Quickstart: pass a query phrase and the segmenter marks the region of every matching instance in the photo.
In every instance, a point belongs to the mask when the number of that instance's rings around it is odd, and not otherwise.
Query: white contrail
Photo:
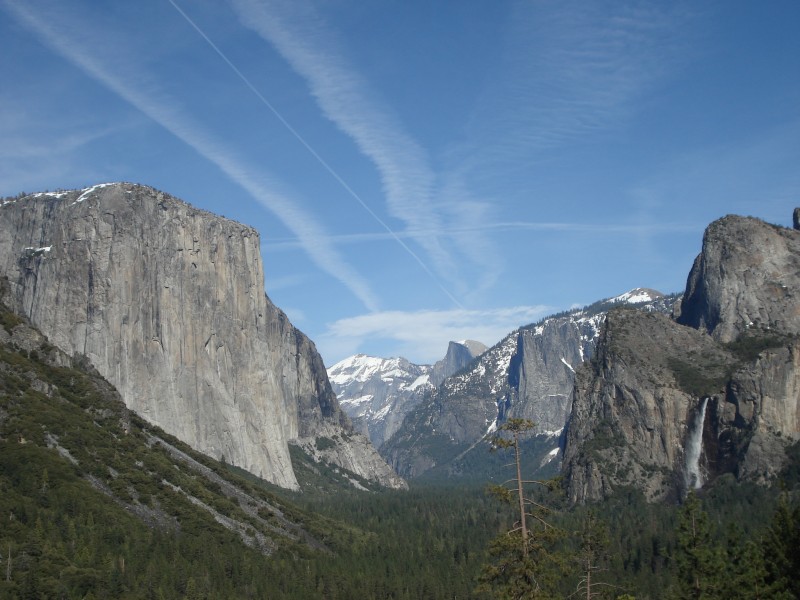
[[[75,28],[75,22],[70,22],[63,14],[46,21],[21,4],[0,0],[6,8],[58,53],[115,93],[207,159],[250,194],[255,200],[275,214],[298,238],[311,259],[323,270],[345,285],[370,311],[377,311],[379,304],[368,283],[348,264],[343,260],[336,248],[327,241],[327,232],[307,213],[300,209],[283,194],[278,192],[280,185],[271,181],[262,174],[256,175],[199,126],[175,110],[170,98],[158,96],[151,88],[151,81],[140,73],[121,73],[124,69],[110,67],[81,49],[79,41],[67,30]]]
[[[279,121],[332,177],[342,186],[344,190],[362,206],[367,212],[420,266],[438,285],[445,294],[456,306],[463,308],[458,299],[449,291],[421,258],[402,239],[389,225],[378,216],[360,196],[277,110],[209,37],[178,5],[174,0],[167,0],[175,9],[208,44],[215,52],[233,71],[251,91],[272,113]]]

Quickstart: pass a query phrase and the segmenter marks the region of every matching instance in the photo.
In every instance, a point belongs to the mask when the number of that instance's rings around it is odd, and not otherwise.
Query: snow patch
[[[88,188],[84,188],[81,195],[73,202],[68,206],[72,206],[82,202],[88,198],[92,193],[99,189],[106,187],[117,185],[117,183],[104,183],[95,185]]]
[[[374,397],[372,394],[368,394],[357,397],[345,399],[340,400],[340,405],[342,406],[346,405],[355,406],[371,402]]]
[[[58,199],[68,194],[68,191],[63,191],[59,192],[41,192],[32,194],[31,197],[37,198],[42,197],[50,197]]]
[[[388,404],[385,406],[375,413],[374,412],[373,418],[376,419],[382,420],[383,418],[387,416],[391,408],[391,404]]]
[[[637,288],[611,299],[612,302],[635,304],[652,301],[661,296],[658,292],[642,288]]]
[[[415,390],[422,386],[431,385],[429,374],[425,374],[420,376],[411,383],[408,387],[409,390]]]
[[[548,453],[543,459],[540,464],[540,468],[551,462],[558,456],[560,449],[557,447],[548,452]]]
[[[568,369],[574,373],[575,373],[575,369],[562,357],[561,356],[561,361]]]

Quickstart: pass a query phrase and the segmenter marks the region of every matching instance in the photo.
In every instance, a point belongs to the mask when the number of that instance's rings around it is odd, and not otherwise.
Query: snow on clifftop
[[[635,304],[652,301],[664,296],[665,295],[653,289],[643,288],[637,288],[611,299],[612,302]]]

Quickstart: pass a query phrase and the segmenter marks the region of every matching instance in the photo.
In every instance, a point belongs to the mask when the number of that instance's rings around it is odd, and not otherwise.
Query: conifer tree
[[[726,575],[722,581],[721,597],[727,600],[759,600],[767,597],[766,580],[767,572],[762,550],[756,542],[746,539],[744,534],[740,527],[734,527],[729,533],[725,544],[726,566]]]
[[[510,419],[499,428],[499,435],[492,440],[494,448],[508,448],[514,450],[515,477],[505,482],[510,485],[490,486],[490,494],[513,506],[518,518],[509,531],[502,533],[491,542],[489,549],[489,561],[482,569],[478,591],[492,593],[494,597],[501,599],[543,599],[558,598],[557,585],[563,570],[562,562],[553,549],[555,543],[561,536],[561,532],[549,523],[548,518],[551,511],[543,504],[532,499],[525,491],[525,484],[537,484],[550,488],[552,484],[542,481],[523,480],[522,472],[520,437],[534,427],[534,423],[526,419]]]
[[[600,573],[607,570],[609,540],[608,527],[599,520],[594,510],[589,510],[583,521],[582,530],[575,532],[580,544],[579,550],[574,557],[578,564],[579,578],[575,590],[569,598],[575,598],[589,600],[606,597],[611,590],[619,587],[601,580]]]
[[[702,508],[700,501],[692,490],[687,497],[679,514],[676,561],[678,572],[678,586],[676,598],[683,600],[722,598],[720,575],[723,571],[723,562],[721,556],[721,549],[713,542],[707,514]]]
[[[781,499],[763,543],[763,548],[765,564],[768,574],[769,590],[773,597],[780,600],[800,598],[800,546],[800,504],[791,508],[784,494]]]

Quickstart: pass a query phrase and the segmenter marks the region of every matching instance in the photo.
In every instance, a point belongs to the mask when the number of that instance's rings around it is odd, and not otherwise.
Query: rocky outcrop
[[[467,340],[458,342],[451,341],[448,345],[448,349],[444,358],[433,365],[431,376],[431,380],[434,386],[438,387],[444,380],[464,368],[468,366],[473,359],[482,354],[488,349],[483,343],[472,340]]]
[[[549,319],[534,327],[521,329],[517,341],[517,348],[509,366],[509,388],[506,403],[508,407],[508,416],[529,419],[535,422],[537,431],[542,433],[561,434],[571,407],[571,395],[574,379],[575,370],[585,359],[593,354],[596,337],[604,316],[600,314],[593,317]]]
[[[800,231],[771,226],[755,219],[727,217],[712,224],[705,235],[702,252],[694,264],[677,322],[660,315],[621,310],[609,312],[594,360],[578,369],[564,455],[564,474],[569,497],[576,502],[597,500],[626,485],[641,489],[650,500],[661,500],[703,485],[722,473],[768,483],[784,465],[786,446],[800,438],[800,346],[796,327],[797,295],[800,291]]]
[[[800,343],[794,337],[773,338],[772,347],[764,349],[755,360],[736,371],[730,379],[723,402],[716,403],[715,419],[711,420],[712,431],[704,437],[710,473],[715,474],[731,471],[741,478],[768,484],[778,474],[785,462],[785,449],[787,444],[800,439]]]
[[[0,208],[0,271],[8,278],[15,307],[67,354],[84,354],[100,374],[116,386],[130,409],[202,452],[235,464],[283,487],[297,488],[288,449],[289,440],[312,438],[319,429],[338,428],[349,435],[353,433],[347,418],[340,410],[315,347],[265,295],[259,235],[254,229],[203,211],[149,187],[122,183],[101,185],[77,191],[33,195],[3,202]],[[350,464],[359,475],[394,485],[397,480],[388,467],[375,466],[374,451],[362,449]]]
[[[735,363],[734,358],[706,335],[693,329],[677,325],[665,315],[618,309],[608,313],[595,358],[578,369],[564,455],[564,469],[570,500],[577,501],[600,499],[621,486],[632,485],[642,488],[649,499],[662,499],[678,488],[685,472],[686,456],[684,451],[692,417],[698,410],[701,396],[718,396],[724,392],[726,371]],[[698,389],[691,388],[691,382],[682,379],[696,378]]]
[[[705,232],[702,252],[696,259],[689,275],[678,322],[707,332],[722,343],[732,341],[749,328],[771,328],[789,333],[800,333],[800,298],[798,294],[797,281],[800,270],[800,238],[796,230],[772,225],[751,217],[727,216],[711,224]]]

